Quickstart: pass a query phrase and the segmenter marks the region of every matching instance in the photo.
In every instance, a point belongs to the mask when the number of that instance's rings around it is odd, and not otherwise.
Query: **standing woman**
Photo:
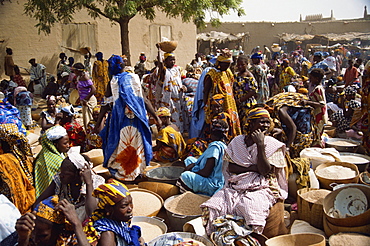
[[[92,78],[93,81],[96,88],[96,96],[98,101],[101,102],[105,94],[105,91],[109,81],[109,74],[108,69],[109,65],[108,61],[103,59],[103,52],[99,52],[95,54],[96,60],[93,65]]]
[[[41,141],[42,149],[36,158],[34,167],[35,167],[35,178],[36,198],[49,186],[52,181],[53,176],[59,171],[62,161],[64,160],[69,149],[69,138],[66,130],[61,126],[57,125],[47,130],[41,137]]]
[[[6,48],[6,54],[4,59],[4,63],[5,75],[9,76],[12,81],[13,79],[14,74],[15,76],[15,72],[14,69],[15,65],[12,57],[13,53],[11,48]]]
[[[248,57],[244,55],[239,55],[237,62],[237,66],[238,72],[235,79],[237,79],[233,85],[233,90],[236,103],[238,109],[239,117],[241,123],[243,126],[246,122],[246,117],[249,111],[253,105],[257,104],[255,97],[258,89],[258,85],[252,73],[247,69],[248,65]]]
[[[27,87],[20,86],[14,89],[14,98],[15,106],[18,108],[22,122],[26,128],[28,130],[33,123],[31,112],[31,107],[33,103],[33,96],[31,92],[27,91]]]
[[[87,125],[89,121],[93,119],[92,115],[93,113],[93,108],[97,105],[97,101],[95,96],[94,95],[96,91],[96,89],[94,85],[87,72],[85,72],[85,68],[83,64],[81,63],[77,63],[73,65],[73,69],[75,73],[77,76],[77,89],[79,94],[79,98],[82,106],[82,111],[84,126],[86,130],[87,126]]]

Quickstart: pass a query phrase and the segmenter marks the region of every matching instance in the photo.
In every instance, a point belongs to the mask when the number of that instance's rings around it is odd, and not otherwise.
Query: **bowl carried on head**
[[[177,41],[164,41],[159,43],[158,44],[159,48],[163,51],[169,53],[173,52],[177,47],[178,43]]]

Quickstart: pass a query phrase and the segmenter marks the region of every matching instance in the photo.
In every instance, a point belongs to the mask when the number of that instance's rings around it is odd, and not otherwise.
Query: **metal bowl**
[[[172,184],[176,184],[177,179],[179,178],[182,172],[184,172],[185,168],[181,167],[174,166],[170,166],[168,167],[160,167],[147,171],[146,176],[147,176],[149,181],[163,182],[166,183]]]
[[[349,139],[341,138],[329,138],[326,143],[326,147],[338,149],[337,150],[340,152],[356,152],[361,143]],[[345,145],[344,142],[348,143],[348,145]]]
[[[358,168],[360,172],[364,172],[366,170],[370,163],[370,156],[354,153],[342,152],[340,154],[341,157],[340,158],[342,162],[347,162],[355,164]],[[366,160],[362,161],[364,162],[360,162],[353,160],[353,157],[359,157]]]

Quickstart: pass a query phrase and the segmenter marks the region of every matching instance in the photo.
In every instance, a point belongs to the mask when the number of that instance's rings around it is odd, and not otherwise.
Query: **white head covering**
[[[57,125],[59,126],[55,126],[47,130],[45,134],[50,141],[54,141],[59,139],[67,135],[67,132],[65,128],[61,126]]]
[[[75,147],[71,147],[67,153],[70,160],[76,167],[79,170],[89,167],[92,168],[92,164],[87,161],[80,153],[80,146],[73,146]]]
[[[61,107],[61,111],[66,113],[70,116],[72,116],[76,114],[75,110],[72,105],[68,105],[70,106],[66,106],[62,108]]]

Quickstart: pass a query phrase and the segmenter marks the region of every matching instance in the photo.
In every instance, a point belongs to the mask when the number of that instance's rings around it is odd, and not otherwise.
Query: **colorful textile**
[[[200,156],[198,160],[194,158],[192,159],[196,161],[194,167],[190,171],[186,171],[181,174],[180,178],[182,182],[194,192],[210,196],[214,194],[223,187],[224,183],[224,178],[222,173],[222,169],[223,157],[225,152],[226,146],[224,142],[220,141],[215,141],[210,143],[208,147],[204,153]],[[204,177],[196,173],[205,168],[208,158],[215,158],[215,165],[212,172],[209,177]],[[187,166],[194,162],[189,162],[185,160]]]
[[[345,117],[344,112],[341,110],[336,112],[331,115],[331,120],[337,124],[337,130],[342,132],[349,129],[350,128],[350,124],[352,120],[353,115],[352,115]],[[361,107],[361,103],[357,101],[352,99],[352,100],[345,102],[345,107],[346,109],[350,108],[355,111],[356,109],[360,109]]]
[[[108,61],[104,60],[96,60],[93,65],[92,78],[94,85],[96,89],[96,97],[101,100],[105,94],[106,89],[109,81],[109,73],[108,69],[109,65]]]
[[[180,133],[184,131],[183,121],[184,121],[183,109],[184,105],[183,94],[181,90],[182,85],[181,76],[181,69],[177,66],[170,68],[166,68],[164,77],[163,81],[158,81],[156,87],[156,96],[157,108],[162,107],[166,107],[170,109],[172,120],[175,125],[180,129]]]
[[[0,101],[0,124],[15,124],[17,127],[20,133],[26,135],[26,130],[22,125],[22,123],[18,109],[12,105],[7,101],[3,100],[4,101]]]
[[[265,102],[269,97],[269,93],[270,91],[268,82],[267,77],[266,71],[263,69],[261,65],[256,65],[254,63],[250,70],[252,73],[257,82],[258,88],[258,89],[256,97],[257,103],[265,103]]]
[[[249,110],[253,105],[257,104],[257,102],[254,96],[250,97],[246,101],[240,102],[240,99],[246,96],[249,92],[254,91],[258,91],[258,86],[257,81],[253,78],[255,77],[244,77],[236,76],[236,80],[233,85],[233,90],[235,99],[241,103],[238,106],[238,110],[240,122],[241,125],[244,125],[246,122],[246,114],[247,116]]]
[[[94,132],[95,124],[96,126],[96,122],[95,120],[91,120],[88,124],[86,130],[86,135],[85,150],[87,151],[98,148],[102,148],[102,139],[99,135],[99,134]]]
[[[325,97],[325,93],[324,89],[322,85],[318,85],[310,92],[309,97],[310,100],[316,102],[320,103],[322,106],[318,108],[313,108],[313,112],[315,119],[316,124],[315,125],[315,134],[314,141],[312,146],[320,146],[322,145],[321,140],[321,136],[323,132],[324,128],[324,125],[327,121],[327,109]]]
[[[174,53],[166,52],[168,53],[164,53],[164,59],[166,59],[166,58],[175,56],[175,54]]]
[[[125,180],[134,180],[138,175],[142,173],[152,158],[152,144],[150,131],[143,97],[141,84],[138,76],[135,74],[124,72],[112,77],[111,84],[114,104],[111,113],[107,119],[105,128],[100,132],[103,142],[102,148],[104,153],[104,167],[107,167],[115,178]],[[124,114],[121,113],[124,109]]]
[[[274,119],[275,127],[283,129],[283,141],[287,141],[287,132],[288,130],[285,125],[281,123],[279,111],[283,106],[288,106],[287,113],[292,119],[297,128],[296,132],[296,136],[291,146],[287,146],[290,148],[289,152],[291,157],[294,158],[299,157],[300,152],[304,149],[310,147],[315,137],[314,133],[314,129],[316,124],[312,109],[301,104],[301,100],[308,100],[307,96],[300,93],[291,93],[287,92],[278,94],[268,100],[267,102],[269,105],[273,105],[273,109],[272,118]]]
[[[156,140],[164,144],[159,150],[153,152],[153,159],[157,161],[164,162],[172,162],[177,160],[181,157],[184,150],[186,146],[186,144],[180,132],[179,132],[172,127],[171,126],[167,126],[159,131],[158,136]]]
[[[79,97],[81,101],[85,99],[88,94],[90,93],[91,89],[90,87],[94,84],[93,83],[91,79],[85,81],[81,80],[80,81],[81,77],[77,77],[77,82],[78,80],[77,87],[79,95]]]
[[[269,162],[273,167],[269,175],[263,176],[256,172],[247,172],[239,174],[233,174],[228,171],[228,166],[230,162],[243,167],[247,167],[257,164],[257,160],[258,152],[256,143],[248,147],[245,144],[245,136],[241,135],[234,138],[227,147],[225,156],[224,169],[225,186],[207,201],[200,206],[203,208],[207,208],[209,212],[206,228],[208,236],[217,229],[212,223],[217,217],[228,214],[243,217],[247,226],[252,226],[254,232],[262,233],[270,208],[276,203],[277,199],[283,199],[287,197],[287,181],[285,177],[284,170],[286,163],[284,158],[285,150],[285,145],[272,137],[266,136],[264,141],[265,145],[265,153]]]
[[[53,195],[40,202],[34,209],[35,215],[43,218],[49,221],[54,223],[61,224],[65,223],[65,218],[62,212],[55,210],[55,206],[59,203],[59,199],[57,195]]]
[[[280,79],[279,90],[282,91],[283,91],[283,88],[288,85],[292,82],[291,80],[296,74],[293,68],[289,66],[283,68],[280,74]]]
[[[352,83],[358,79],[359,75],[358,71],[356,67],[352,66],[352,67],[347,68],[343,77],[344,82],[346,87],[350,85],[352,85]]]
[[[55,108],[55,112],[53,116],[49,113],[47,109],[42,111],[40,114],[41,118],[45,118],[48,125],[49,124],[53,124],[54,126],[55,122],[56,117],[55,119],[56,114],[60,112],[60,109],[59,108]]]
[[[54,175],[59,171],[61,164],[65,157],[65,154],[59,152],[56,147],[53,143],[47,136],[49,131],[53,131],[57,127],[61,126],[55,126],[48,129],[41,137],[41,142],[42,148],[40,152],[37,156],[35,162],[35,179],[36,197],[38,197],[50,184]]]
[[[156,115],[159,117],[171,117],[171,114],[169,109],[165,107],[161,107],[156,111]]]
[[[213,118],[213,115],[211,111],[211,99],[214,95],[218,94],[222,94],[225,99],[223,105],[224,112],[230,115],[232,123],[229,126],[233,134],[232,136],[236,136],[241,134],[241,131],[239,119],[235,102],[233,95],[233,88],[234,78],[229,68],[225,71],[220,71],[213,69],[206,74],[209,75],[212,81],[212,88],[209,94],[208,99],[206,103],[207,106],[206,111],[206,123],[209,124]]]
[[[0,154],[0,193],[5,195],[18,209],[21,214],[23,214],[30,211],[32,206],[36,200],[35,195],[35,190],[30,179],[33,176],[29,177],[27,176],[26,171],[23,167],[28,166],[26,167],[32,168],[32,163],[27,160],[25,164],[22,165],[20,161],[11,153],[5,154]]]
[[[67,122],[63,124],[60,125],[63,127],[64,127],[69,137],[70,144],[71,148],[73,146],[81,146],[83,150],[86,136],[85,132],[83,128],[77,121],[73,119],[72,122]]]
[[[182,159],[184,159],[189,156],[195,157],[200,156],[203,154],[206,149],[207,149],[208,145],[207,141],[206,141],[202,139],[192,138],[193,139],[188,139],[185,151],[184,151]]]
[[[23,134],[19,132],[17,126],[14,124],[8,124],[4,123],[0,125],[0,139],[8,144],[12,153],[17,159],[25,175],[29,181],[32,186],[34,183],[32,172],[33,172],[33,167],[29,160],[28,161],[28,157],[32,157],[31,149],[27,138]],[[0,144],[0,154],[3,154],[3,150]]]
[[[22,86],[26,87],[26,84],[23,78],[20,74],[15,74],[13,77],[13,82],[17,83],[19,85],[17,86]]]
[[[210,104],[213,105],[223,106],[224,100],[225,98],[223,94],[215,94],[217,95],[213,95],[210,100]]]

